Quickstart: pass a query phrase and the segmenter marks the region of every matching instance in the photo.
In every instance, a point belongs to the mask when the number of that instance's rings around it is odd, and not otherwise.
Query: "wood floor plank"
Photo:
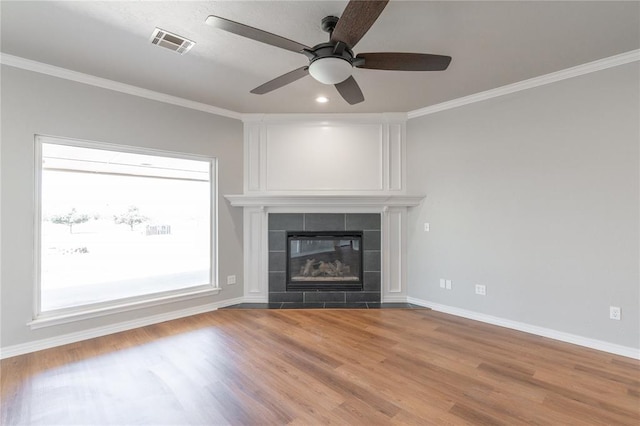
[[[95,425],[385,425],[517,425],[521,424],[640,425],[640,362],[630,359],[424,309],[341,310],[220,310],[8,359],[0,361],[0,425],[90,424]]]

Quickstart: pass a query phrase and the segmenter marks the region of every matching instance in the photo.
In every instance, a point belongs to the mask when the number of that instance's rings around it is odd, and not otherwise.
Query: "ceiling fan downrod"
[[[321,27],[323,31],[329,33],[330,37],[339,19],[338,17],[332,16],[327,16],[322,19],[321,23]]]

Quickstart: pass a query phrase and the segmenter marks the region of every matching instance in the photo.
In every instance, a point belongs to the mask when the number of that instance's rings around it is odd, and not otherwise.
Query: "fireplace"
[[[408,209],[419,205],[425,197],[398,194],[364,195],[282,195],[254,193],[238,195],[225,195],[231,206],[244,208],[244,301],[250,303],[271,303],[303,308],[308,304],[322,304],[326,308],[341,304],[348,306],[353,304],[407,301],[406,271],[406,238],[408,218],[407,213]],[[363,253],[363,289],[359,291],[336,290],[328,291],[287,290],[286,261],[287,232],[302,231],[341,231],[361,229]]]
[[[361,291],[363,287],[363,271],[362,264],[363,260],[362,231],[342,231],[338,232],[324,231],[299,231],[297,232],[287,232],[286,259],[286,286],[287,290],[300,290],[304,291],[315,290],[340,290]]]
[[[269,213],[268,221],[268,301],[274,303],[288,303],[300,305],[313,304],[324,304],[329,305],[344,304],[373,303],[381,301],[381,215],[374,213]]]

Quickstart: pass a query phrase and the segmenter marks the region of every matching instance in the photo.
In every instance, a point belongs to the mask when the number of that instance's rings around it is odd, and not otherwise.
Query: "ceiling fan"
[[[321,83],[334,85],[342,97],[352,106],[365,100],[362,91],[352,75],[353,67],[378,70],[417,71],[439,71],[447,68],[451,60],[451,56],[415,53],[386,52],[353,54],[352,50],[377,19],[390,0],[351,0],[347,5],[341,17],[329,16],[322,19],[322,29],[330,34],[330,41],[310,47],[274,34],[217,16],[211,15],[207,17],[206,23],[220,29],[267,44],[305,55],[309,60],[309,64],[282,75],[252,90],[253,94],[264,94],[289,84],[309,74]]]

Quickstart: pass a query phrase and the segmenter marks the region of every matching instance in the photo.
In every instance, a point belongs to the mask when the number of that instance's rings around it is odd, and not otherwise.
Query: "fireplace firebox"
[[[336,232],[314,231],[287,232],[286,259],[286,284],[287,290],[328,290],[343,290],[358,291],[363,289],[363,252],[362,239],[363,233],[359,231],[342,231]]]

